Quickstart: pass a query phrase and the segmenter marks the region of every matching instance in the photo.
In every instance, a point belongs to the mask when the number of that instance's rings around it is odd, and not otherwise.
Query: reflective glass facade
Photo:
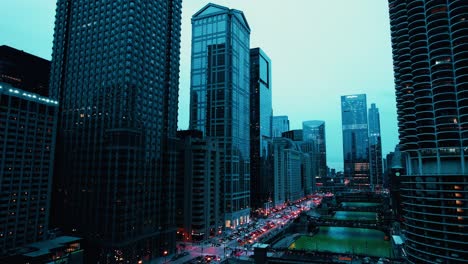
[[[190,128],[202,131],[205,136],[216,138],[223,153],[222,159],[223,183],[222,210],[225,220],[225,227],[235,227],[248,221],[250,212],[250,123],[249,102],[250,88],[250,62],[249,47],[250,29],[242,12],[240,11],[213,4],[209,4],[192,16],[192,50]]]
[[[327,177],[327,171],[326,150],[325,127],[325,122],[317,120],[313,120],[309,121],[303,121],[303,140],[306,142],[313,142],[315,147],[313,155],[315,172],[313,176],[316,177],[318,182],[322,182],[320,179]]]
[[[425,1],[407,0],[389,0],[389,6],[394,68],[394,76],[401,150],[406,154],[406,175],[401,176],[400,183],[404,232],[407,239],[405,245],[409,263],[465,263],[468,258],[467,238],[468,234],[468,197],[468,38],[468,2],[464,0],[429,0]]]
[[[288,116],[273,116],[272,127],[272,131],[273,137],[282,137],[282,133],[290,130]]]
[[[380,189],[383,183],[382,172],[383,174],[382,165],[382,148],[381,144],[380,123],[380,119],[379,110],[373,102],[368,110],[369,132],[369,144],[370,166],[370,183],[372,188],[376,189]]]
[[[272,97],[271,74],[271,60],[260,48],[250,49],[250,129],[251,151],[250,155],[251,161],[251,207],[256,208],[267,207],[272,195],[268,190],[266,185],[271,184],[266,181],[268,172],[267,168],[266,159],[268,148],[267,139],[271,138],[272,134]]]
[[[177,124],[181,8],[181,0],[156,1],[58,0],[57,6],[51,70],[50,93],[52,98],[60,98],[60,105],[55,188],[54,225],[61,227],[66,233],[72,232],[85,237],[96,251],[96,258],[103,262],[113,261],[117,258],[134,263],[140,260],[162,255],[175,249],[174,194],[174,153],[171,139],[176,136]]]
[[[368,188],[369,184],[369,155],[368,132],[367,111],[366,94],[359,94],[357,95],[349,95],[341,97],[342,120],[343,142],[344,176],[350,178],[354,187],[357,188]]]

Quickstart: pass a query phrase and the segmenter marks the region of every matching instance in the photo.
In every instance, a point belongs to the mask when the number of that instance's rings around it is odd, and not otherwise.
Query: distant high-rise
[[[266,191],[265,185],[271,184],[266,180],[268,171],[266,160],[268,146],[267,139],[272,138],[272,96],[271,73],[271,59],[259,48],[250,49],[250,154],[251,164],[250,168],[251,180],[251,208],[265,208],[269,206],[272,194]]]
[[[290,130],[290,126],[288,116],[273,116],[272,127],[272,136],[275,137],[282,137],[282,133]]]
[[[241,11],[209,3],[192,16],[192,50],[190,124],[190,128],[202,131],[204,135],[218,140],[222,153],[223,185],[222,206],[225,227],[235,227],[249,221],[250,211],[250,92],[250,28],[244,15]]]
[[[301,129],[296,129],[292,130],[286,131],[281,134],[282,137],[290,139],[294,141],[303,141],[303,130]]]
[[[0,82],[8,83],[15,87],[27,92],[31,92],[45,97],[49,96],[50,61],[11,47],[4,45],[0,46]]]
[[[326,150],[325,127],[325,122],[317,120],[313,120],[309,121],[303,121],[303,140],[306,142],[313,142],[315,151],[313,153],[313,157],[316,169],[314,177],[316,178],[318,182],[322,182],[321,179],[327,177],[327,171]]]
[[[406,238],[405,249],[410,263],[465,263],[468,258],[468,214],[468,74],[468,0],[432,0],[428,1],[404,0],[389,0],[389,7],[394,65],[394,75],[397,105],[400,142],[402,152],[406,153],[406,173],[400,180],[404,231]]]
[[[15,248],[34,242],[46,239],[49,226],[49,218],[55,142],[57,119],[57,101],[18,89],[4,82],[0,82],[0,201],[0,257],[9,251],[13,253]]]
[[[357,95],[349,95],[341,97],[342,121],[343,145],[344,171],[344,176],[350,179],[353,187],[361,189],[369,187],[369,155],[368,132],[367,111],[366,94],[359,94]]]
[[[371,187],[377,189],[381,189],[383,183],[383,179],[382,175],[383,171],[382,166],[382,148],[381,144],[380,123],[380,118],[379,111],[374,102],[368,110],[369,134],[369,144],[370,166],[370,181]]]
[[[140,260],[162,255],[175,249],[174,195],[175,153],[172,139],[176,137],[177,123],[181,6],[182,0],[154,1],[110,1],[106,0],[84,1],[57,0],[57,5],[51,71],[50,96],[55,99],[60,98],[60,105],[55,186],[55,196],[54,225],[61,227],[66,233],[73,232],[85,237],[95,251],[98,260],[104,262],[122,260],[134,263]]]
[[[269,188],[270,187],[273,194],[272,199],[273,206],[278,207],[283,206],[285,202],[293,202],[303,197],[304,195],[302,176],[302,162],[303,154],[298,144],[291,139],[282,137],[284,138],[273,138],[270,142],[269,158],[271,161],[272,170],[269,178],[270,182]]]

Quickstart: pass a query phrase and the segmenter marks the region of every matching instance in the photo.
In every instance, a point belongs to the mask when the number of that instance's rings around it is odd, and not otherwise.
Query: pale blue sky
[[[383,148],[384,155],[393,150],[398,141],[388,10],[388,1],[384,0],[221,0],[212,2],[244,11],[251,28],[251,47],[260,47],[272,58],[273,105],[274,115],[289,115],[292,128],[301,128],[302,121],[318,119],[326,121],[327,145],[327,157],[329,166],[342,170],[342,146],[340,96],[357,93],[367,93],[368,107],[375,102],[380,111]],[[55,0],[0,0],[1,5],[0,18],[0,45],[6,44],[47,59],[51,57],[55,3]],[[179,112],[179,129],[187,129],[189,113],[191,16],[209,2],[202,0],[183,0]]]

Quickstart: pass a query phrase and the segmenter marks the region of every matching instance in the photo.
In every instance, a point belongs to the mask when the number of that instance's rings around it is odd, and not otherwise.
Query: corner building
[[[250,207],[250,124],[249,120],[250,68],[249,42],[250,34],[250,28],[244,15],[241,11],[213,4],[208,4],[192,16],[192,53],[191,84],[190,129],[201,130],[205,136],[217,139],[222,152],[222,179],[223,183],[222,210],[224,217],[224,226],[228,228],[237,226],[249,221]]]
[[[465,263],[468,258],[468,147],[468,2],[464,0],[429,0],[425,1],[389,0],[389,6],[394,66],[394,74],[401,150],[406,154],[406,175],[401,176],[400,185],[406,241],[405,249],[410,263]]]
[[[102,263],[127,262],[134,263],[171,253],[175,248],[175,220],[174,173],[175,155],[173,141],[176,135],[177,123],[181,11],[181,0],[156,1],[58,0],[57,5],[51,70],[50,95],[53,99],[60,99],[57,157],[54,193],[53,225],[61,228],[67,233],[83,236],[90,245],[91,252],[89,262],[98,260]]]

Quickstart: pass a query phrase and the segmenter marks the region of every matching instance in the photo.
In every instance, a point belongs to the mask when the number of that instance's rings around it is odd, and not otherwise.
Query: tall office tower
[[[342,121],[343,145],[344,171],[344,176],[350,179],[353,188],[364,189],[369,189],[369,154],[367,111],[366,94],[359,94],[357,95],[349,95],[341,97]]]
[[[50,61],[5,45],[1,45],[0,48],[0,82],[8,83],[15,87],[27,92],[35,93],[41,96],[48,97],[49,95],[49,85]]]
[[[290,130],[290,128],[288,116],[273,116],[272,125],[272,136],[275,137],[282,137],[282,133]]]
[[[49,217],[55,141],[57,117],[57,101],[18,89],[4,82],[0,82],[0,201],[0,256],[5,255],[8,251],[27,244],[45,239],[49,225]]]
[[[249,106],[250,86],[250,29],[245,17],[241,11],[228,8],[210,3],[193,15],[192,20],[192,48],[190,129],[201,130],[204,135],[218,140],[222,152],[223,185],[224,189],[222,198],[225,228],[234,227],[249,221],[250,209],[250,120]]]
[[[271,69],[271,61],[267,55],[259,48],[250,49],[250,157],[251,161],[250,165],[251,183],[250,189],[251,205],[252,209],[261,208],[268,209],[271,205],[271,193],[263,193],[264,188],[260,186],[271,184],[266,181],[268,170],[266,160],[268,145],[266,140],[272,137],[272,102]]]
[[[316,177],[317,182],[324,182],[321,180],[327,177],[327,171],[326,150],[325,127],[325,122],[317,120],[313,120],[309,121],[303,121],[303,140],[306,142],[313,142],[315,151],[313,155],[315,162],[316,171],[314,177]]]
[[[382,165],[382,151],[380,129],[380,118],[379,111],[376,107],[375,103],[371,103],[371,108],[368,109],[369,141],[370,168],[370,180],[371,188],[379,191],[382,187],[383,182],[382,173],[383,170]]]
[[[50,91],[52,99],[60,98],[60,105],[56,171],[54,223],[66,232],[73,231],[86,238],[96,251],[97,258],[105,262],[116,260],[134,262],[169,253],[175,248],[174,195],[174,152],[172,139],[176,137],[177,123],[181,9],[181,0],[155,1],[76,1],[58,0],[57,5],[51,71]]]
[[[389,0],[389,6],[394,64],[395,85],[401,150],[406,154],[407,173],[401,179],[401,192],[404,209],[403,213],[406,238],[405,248],[410,263],[465,263],[468,258],[467,240],[468,236],[468,113],[468,77],[467,73],[468,41],[468,2],[464,0],[435,0],[427,1]]]
[[[220,177],[221,173],[220,164],[221,153],[216,140],[208,137],[203,138],[202,131],[185,130],[187,131],[178,131],[177,135],[180,140],[178,144],[177,175],[176,182],[177,186],[176,191],[176,217],[178,238],[183,241],[198,241],[205,240],[217,234],[222,229],[223,225],[220,213],[220,193],[221,181]]]

